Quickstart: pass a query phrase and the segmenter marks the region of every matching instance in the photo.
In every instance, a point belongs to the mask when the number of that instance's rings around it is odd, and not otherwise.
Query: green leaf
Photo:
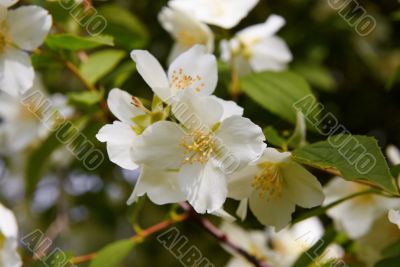
[[[121,240],[114,243],[108,245],[98,252],[96,256],[89,266],[90,267],[114,267],[118,265],[130,252],[135,244],[132,240],[127,239],[125,240]]]
[[[336,231],[332,228],[328,228],[325,233],[323,237],[315,243],[312,247],[302,254],[292,266],[293,267],[304,267],[316,261],[318,262],[318,259],[325,250],[329,245],[329,244],[333,242],[336,236]],[[307,241],[307,237],[306,235],[301,237],[302,239],[303,237],[305,241]],[[300,242],[303,240],[294,240]]]
[[[253,73],[240,79],[241,89],[256,102],[266,109],[288,121],[294,124],[296,123],[296,112],[299,111],[295,108],[295,104],[308,97],[315,99],[307,82],[300,76],[288,71],[282,72],[271,72]],[[306,116],[312,116],[316,117],[320,110],[320,106],[316,106],[312,111],[300,109]]]
[[[392,167],[391,167],[390,171],[393,177],[398,178],[400,178],[400,164],[399,164],[397,165],[396,165]]]
[[[307,64],[301,64],[294,66],[294,70],[304,77],[311,85],[324,91],[331,92],[336,91],[337,87],[336,83],[332,75],[329,71],[329,70],[322,66],[317,64],[309,64],[305,63]]]
[[[273,145],[273,146],[282,148],[286,146],[287,140],[280,136],[277,130],[272,126],[265,127],[263,131],[266,137],[267,141],[267,143]]]
[[[102,46],[114,46],[113,37],[104,35],[86,37],[78,36],[70,34],[58,34],[56,35],[49,35],[45,42],[48,47],[52,49],[62,49],[74,51],[90,49]]]
[[[115,39],[115,43],[119,46],[124,48],[130,50],[137,48],[144,47],[147,43],[149,39],[149,34],[144,24],[139,21],[133,14],[117,5],[113,4],[108,4],[110,5],[105,5],[98,9],[100,15],[104,16],[108,23],[104,33],[112,35]]]
[[[399,256],[388,258],[382,260],[375,264],[374,267],[397,267],[399,266],[400,258],[400,254]]]
[[[126,55],[126,51],[107,49],[90,54],[87,60],[83,62],[80,66],[80,71],[82,76],[90,83],[94,84],[100,79],[115,68],[118,64]]]
[[[295,128],[292,135],[291,136],[288,140],[288,146],[291,148],[295,148],[304,146],[307,144],[306,137],[306,125],[305,118],[301,111],[297,112],[297,119]]]
[[[397,241],[384,248],[381,253],[384,257],[391,257],[400,256],[400,240],[397,240]]]
[[[74,92],[68,93],[67,95],[69,104],[77,106],[92,106],[96,104],[102,99],[104,95],[104,91],[102,90],[100,91],[95,91],[97,92],[92,91]]]
[[[398,191],[386,161],[377,142],[374,138],[365,136],[355,136],[342,134],[330,137],[325,141],[319,142],[297,149],[293,153],[293,159],[301,163],[313,166],[321,169],[336,168],[340,172],[344,179],[351,181],[361,179],[368,181],[386,190],[397,195]]]

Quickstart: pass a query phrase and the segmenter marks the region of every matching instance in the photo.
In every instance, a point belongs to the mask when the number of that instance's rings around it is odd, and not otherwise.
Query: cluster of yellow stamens
[[[184,137],[180,145],[185,148],[185,159],[183,163],[189,163],[191,164],[196,162],[204,164],[208,162],[210,158],[214,155],[215,151],[215,141],[211,132],[207,134],[197,130],[189,133]]]
[[[261,169],[260,174],[254,177],[252,183],[252,187],[259,191],[259,197],[263,199],[268,193],[269,198],[275,198],[281,196],[282,192],[283,179],[279,165],[276,163],[264,162],[258,165]]]
[[[171,86],[179,90],[182,90],[186,89],[196,83],[201,83],[197,86],[195,89],[196,92],[200,92],[204,87],[204,83],[199,82],[203,79],[198,74],[194,77],[193,77],[184,73],[182,68],[178,68],[180,69],[178,71],[174,70],[172,76]]]

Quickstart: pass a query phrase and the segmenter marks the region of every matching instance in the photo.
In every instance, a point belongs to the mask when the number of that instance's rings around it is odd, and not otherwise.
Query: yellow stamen
[[[208,162],[211,157],[215,155],[216,152],[215,147],[215,141],[211,133],[204,133],[200,131],[192,131],[183,138],[180,145],[185,148],[185,152],[186,157],[183,163],[189,163],[191,164],[197,162],[204,164]]]
[[[191,76],[184,73],[182,68],[181,67],[178,71],[174,70],[172,76],[171,86],[174,87],[179,90],[183,90],[186,89],[196,83],[197,83],[201,83],[196,87],[195,90],[197,92],[199,92],[204,88],[205,84],[200,82],[202,81],[202,77],[198,75],[194,77]]]
[[[277,163],[264,162],[258,165],[261,169],[260,174],[254,177],[252,183],[252,187],[259,191],[259,197],[263,199],[267,193],[269,196],[269,198],[273,198],[280,197],[282,193],[283,179],[279,164]]]

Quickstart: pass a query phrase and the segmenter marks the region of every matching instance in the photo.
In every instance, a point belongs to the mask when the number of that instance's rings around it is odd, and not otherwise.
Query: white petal
[[[389,145],[386,150],[386,153],[388,158],[393,165],[397,165],[400,164],[400,152],[398,148],[393,145]]]
[[[5,7],[0,4],[0,23],[4,23],[3,22],[7,17],[8,11],[6,7]]]
[[[2,251],[0,251],[0,262],[1,266],[8,267],[20,267],[22,266],[22,262],[21,258],[17,252],[18,240],[17,238],[12,238],[5,240]]]
[[[227,101],[218,97],[214,96],[210,96],[219,102],[222,106],[223,108],[223,115],[221,119],[221,121],[225,120],[225,119],[235,115],[238,116],[242,116],[244,112],[244,109],[238,105],[237,104],[236,102],[232,101]]]
[[[238,116],[231,116],[222,122],[215,135],[219,140],[220,144],[218,148],[219,152],[219,158],[221,165],[225,172],[231,173],[237,170],[240,166],[244,166],[250,162],[258,159],[261,155],[266,145],[264,144],[265,138],[261,128],[250,121],[249,119]],[[235,162],[226,165],[222,160],[229,157]]]
[[[281,152],[274,148],[267,147],[263,152],[263,153],[259,161],[260,162],[280,163],[285,162],[289,162],[291,158],[291,153],[289,152]]]
[[[258,175],[260,170],[257,166],[251,165],[245,167],[230,175],[228,182],[228,194],[229,198],[232,198],[236,200],[240,200],[248,198],[252,193],[254,189],[251,185],[253,178]]]
[[[285,24],[285,19],[282,17],[278,15],[272,15],[268,17],[268,19],[264,23],[251,26],[237,33],[237,36],[245,43],[249,42],[249,43],[255,40],[272,36],[278,32]]]
[[[110,110],[114,115],[116,117],[121,121],[125,123],[130,125],[134,124],[132,120],[136,116],[144,114],[144,112],[132,104],[132,96],[125,91],[116,88],[111,90],[108,96],[107,103]]]
[[[212,53],[214,48],[214,39],[213,34],[209,27],[206,24],[202,23],[189,14],[180,10],[172,8],[164,7],[159,14],[158,18],[160,22],[164,29],[170,33],[174,38],[182,53],[196,44],[201,44],[207,47],[207,52]],[[175,53],[176,56],[176,50]]]
[[[193,130],[205,129],[206,131],[210,131],[213,126],[220,121],[224,111],[222,105],[214,98],[210,96],[201,96],[187,90],[177,95],[178,101],[172,104],[172,111],[177,119],[186,127]]]
[[[184,132],[178,124],[167,121],[160,121],[150,126],[136,139],[133,150],[133,157],[137,163],[141,163],[153,168],[160,169],[173,169],[178,168],[185,159],[184,148],[180,145],[184,136]]]
[[[286,66],[292,59],[292,55],[288,47],[284,41],[280,37],[272,36],[253,46],[251,50],[252,55],[250,59],[250,63],[254,71],[258,72],[268,70],[276,71],[285,70]]]
[[[217,62],[215,56],[207,53],[205,47],[202,45],[196,45],[175,59],[168,69],[168,77],[174,94],[182,90],[188,89],[201,95],[211,95],[214,91],[216,87],[218,78]],[[192,79],[191,81],[187,81],[187,79]]]
[[[147,195],[151,201],[158,205],[162,205],[170,203],[175,203],[180,202],[185,200],[185,196],[180,189],[177,179],[179,173],[172,171],[159,171],[149,167],[143,166],[140,176],[135,186],[135,188],[128,202],[129,205],[136,201],[139,196]]]
[[[23,94],[33,86],[34,76],[34,72],[29,55],[22,51],[13,48],[9,48],[2,54],[0,54],[0,72],[3,74],[0,78],[0,90],[2,90],[13,96],[18,96]]]
[[[236,211],[236,215],[243,221],[245,220],[247,216],[248,206],[248,198],[244,198],[246,199],[241,200],[238,207]]]
[[[108,124],[102,127],[96,137],[99,141],[103,142],[107,142],[107,150],[110,160],[121,167],[125,169],[134,170],[139,166],[132,160],[132,154],[131,156],[134,141],[137,137],[136,133],[133,130],[130,126],[124,123],[115,120],[113,124]]]
[[[393,209],[389,211],[388,217],[391,223],[396,224],[399,228],[400,230],[400,210],[397,210]]]
[[[169,2],[170,6],[180,9],[184,10],[199,19],[206,23],[215,25],[224,28],[229,29],[237,25],[254,7],[258,2],[258,0],[239,0],[235,1],[229,0],[216,0],[212,1],[204,0],[194,0],[190,1],[184,0],[173,0]]]
[[[20,0],[0,0],[0,6],[6,7],[10,7],[17,3]]]
[[[284,163],[284,165],[280,167],[285,181],[285,185],[290,193],[290,196],[293,202],[298,205],[305,208],[310,208],[318,206],[322,204],[324,200],[324,196],[322,187],[317,178],[300,165],[294,162]]]
[[[263,224],[267,226],[274,226],[276,231],[280,230],[287,226],[291,220],[291,215],[295,210],[295,205],[290,199],[287,192],[286,193],[284,189],[280,197],[272,198],[268,198],[266,195],[264,198],[260,198],[259,194],[257,192],[253,193],[249,200],[250,208],[259,221]]]
[[[236,220],[235,217],[234,217],[223,209],[224,208],[221,208],[211,213],[213,215],[217,216],[221,218],[225,221],[230,222],[234,222]]]
[[[226,200],[227,194],[227,184],[225,175],[217,168],[216,168],[212,162],[209,162],[205,165],[198,163],[183,165],[179,173],[179,183],[186,196],[188,201],[198,213],[211,213],[221,208]]]
[[[130,53],[132,58],[136,63],[136,68],[139,73],[145,81],[151,88],[155,94],[163,100],[168,99],[171,95],[169,84],[166,74],[164,70],[156,58],[147,51],[143,50],[134,50]]]
[[[23,6],[18,8],[14,10],[10,10],[7,17],[7,23],[9,26],[8,30],[12,40],[22,49],[31,51],[35,49],[40,46],[43,42],[49,31],[52,25],[52,18],[49,14],[48,11],[38,6],[32,6]]]
[[[1,217],[0,224],[0,235],[4,236],[6,238],[17,238],[18,236],[18,228],[16,219],[14,215],[11,210],[10,210],[5,207],[0,203],[0,219]]]

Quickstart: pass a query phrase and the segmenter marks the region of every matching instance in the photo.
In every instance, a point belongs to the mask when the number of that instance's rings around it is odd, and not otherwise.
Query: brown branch
[[[74,64],[69,61],[65,60],[62,60],[62,61],[69,71],[81,81],[88,90],[94,92],[98,92],[97,88],[92,84],[85,79],[81,74],[79,70]],[[106,102],[103,98],[101,99],[100,100],[100,106],[104,113],[106,118],[107,118],[109,114],[109,110]]]
[[[137,242],[141,242],[147,237],[151,235],[167,228],[170,226],[175,224],[186,220],[190,217],[190,213],[187,212],[185,213],[163,221],[146,229],[139,232],[134,236],[130,238],[130,240],[136,243]],[[94,253],[90,253],[90,254],[74,257],[69,261],[73,264],[78,264],[86,262],[93,260],[96,256],[98,254]]]
[[[236,244],[231,240],[229,238],[224,232],[219,229],[208,220],[198,215],[191,206],[186,203],[180,203],[181,208],[190,214],[190,218],[197,223],[206,231],[221,243],[225,244],[227,246],[245,258],[256,267],[271,267],[267,263],[251,254],[247,251]]]

